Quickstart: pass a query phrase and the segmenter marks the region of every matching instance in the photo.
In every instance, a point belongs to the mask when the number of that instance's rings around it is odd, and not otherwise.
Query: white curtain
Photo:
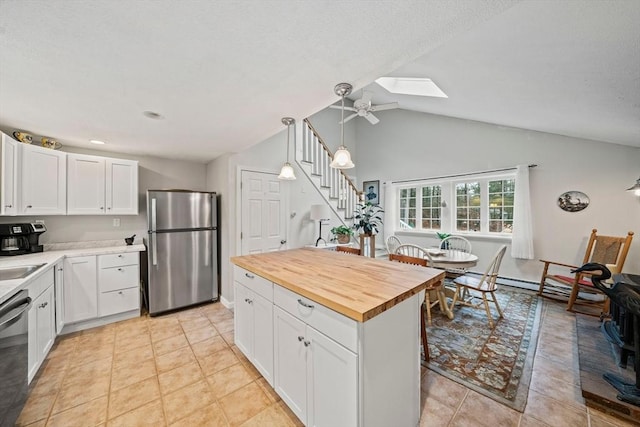
[[[518,165],[516,173],[516,188],[514,200],[514,210],[513,229],[511,255],[513,258],[526,259],[534,259],[533,237],[531,207],[529,180],[529,169],[528,165]]]
[[[389,236],[393,235],[397,224],[397,216],[398,214],[396,206],[397,205],[396,200],[397,200],[396,187],[390,182],[386,182],[384,185],[384,203],[383,207],[384,211],[384,221],[383,226],[385,243]]]

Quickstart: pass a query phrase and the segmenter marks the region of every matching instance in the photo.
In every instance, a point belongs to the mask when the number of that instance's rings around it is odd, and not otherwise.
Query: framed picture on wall
[[[364,203],[370,203],[375,205],[379,204],[379,180],[374,181],[364,181],[363,183]]]

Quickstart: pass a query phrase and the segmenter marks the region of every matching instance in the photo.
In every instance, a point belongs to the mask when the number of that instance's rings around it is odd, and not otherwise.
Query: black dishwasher
[[[14,425],[26,401],[28,389],[28,313],[31,303],[27,290],[22,290],[0,305],[0,427],[9,427]]]

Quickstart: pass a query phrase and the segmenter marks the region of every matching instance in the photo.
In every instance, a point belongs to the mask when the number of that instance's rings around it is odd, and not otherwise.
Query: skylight
[[[427,78],[397,77],[380,77],[375,81],[391,93],[421,96],[448,98],[448,97],[431,79]]]

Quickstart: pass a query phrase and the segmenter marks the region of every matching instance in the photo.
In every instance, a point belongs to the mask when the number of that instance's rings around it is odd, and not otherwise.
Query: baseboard
[[[116,314],[108,316],[91,319],[70,324],[66,324],[59,335],[63,335],[101,326],[120,321],[140,317],[140,309],[136,309],[131,311]]]
[[[234,302],[232,301],[228,301],[225,297],[221,295],[220,297],[220,301],[222,305],[228,309],[233,310],[234,306]]]
[[[498,276],[497,281],[497,285],[504,285],[534,291],[538,291],[539,287],[539,282],[527,281],[527,280],[511,278],[502,276]],[[472,275],[479,277],[478,278],[482,277],[483,273],[471,272],[466,273]]]

